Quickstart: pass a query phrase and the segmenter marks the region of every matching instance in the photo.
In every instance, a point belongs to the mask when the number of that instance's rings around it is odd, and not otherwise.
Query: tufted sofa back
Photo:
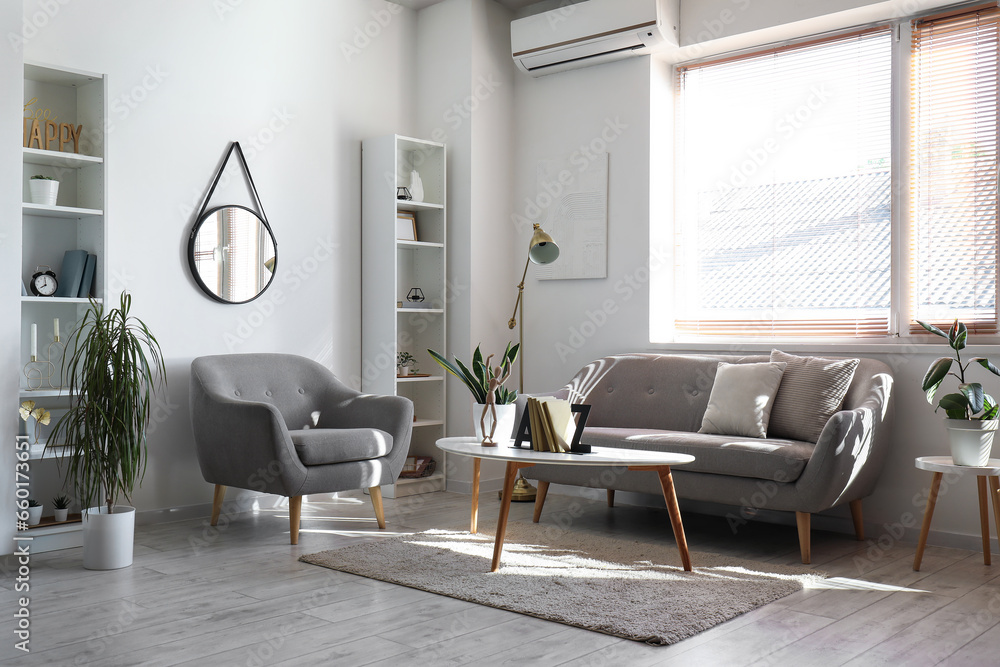
[[[260,353],[256,354],[218,355],[197,358],[192,363],[192,380],[200,385],[201,390],[217,397],[235,401],[269,403],[277,408],[289,429],[300,429],[312,422],[312,413],[320,409],[325,397],[340,383],[327,368],[311,360],[293,355]]]

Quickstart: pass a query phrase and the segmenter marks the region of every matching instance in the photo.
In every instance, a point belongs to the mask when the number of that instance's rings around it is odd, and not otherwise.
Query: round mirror
[[[208,211],[197,222],[189,240],[188,254],[191,271],[200,287],[212,298],[225,303],[245,303],[254,299],[264,292],[273,280],[276,269],[276,243],[270,228],[256,213],[245,207],[237,205],[226,205]]]

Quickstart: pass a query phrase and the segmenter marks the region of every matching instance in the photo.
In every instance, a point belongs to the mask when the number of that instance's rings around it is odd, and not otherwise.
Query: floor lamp
[[[523,337],[523,301],[522,297],[526,275],[530,263],[542,265],[548,264],[556,260],[559,255],[559,248],[550,235],[543,231],[538,223],[533,223],[533,234],[529,246],[529,250],[521,280],[517,287],[517,297],[512,315],[508,322],[508,328],[513,329],[518,323],[518,317],[522,321],[519,330],[519,393],[523,393],[523,360],[524,356]]]

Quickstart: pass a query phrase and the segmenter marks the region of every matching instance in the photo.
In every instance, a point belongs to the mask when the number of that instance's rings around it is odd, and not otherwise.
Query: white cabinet
[[[82,250],[96,258],[91,296],[103,301],[107,293],[106,242],[107,220],[105,210],[107,192],[105,151],[106,87],[104,75],[48,65],[25,62],[24,73],[23,183],[21,277],[28,294],[21,297],[20,321],[21,337],[19,361],[20,401],[31,400],[52,412],[52,424],[42,428],[38,446],[31,437],[30,494],[45,506],[43,516],[52,517],[51,499],[64,491],[51,447],[43,460],[41,443],[70,400],[65,390],[59,390],[61,358],[57,346],[50,346],[54,339],[54,320],[59,319],[61,343],[67,344],[89,301],[77,291],[71,296],[33,296],[29,285],[38,266],[50,266],[60,280],[64,280],[62,263],[66,250]],[[31,528],[28,533],[33,539],[33,553],[81,545],[81,535],[79,522]],[[31,203],[29,180],[37,174],[60,181],[56,205]],[[43,368],[51,348],[54,377],[31,381],[31,389],[23,368],[30,362],[32,324],[37,324],[37,362],[31,366],[46,376],[51,369]],[[39,133],[32,138],[32,117],[38,117]],[[80,508],[73,505],[70,513],[78,513]]]
[[[431,456],[438,465],[432,477],[399,480],[394,487],[382,490],[390,498],[445,489],[445,455],[434,446],[437,439],[444,437],[446,410],[444,371],[426,354],[428,348],[447,355],[446,324],[448,295],[446,289],[446,150],[443,144],[393,135],[365,140],[362,149],[362,388],[365,392],[405,396],[413,401],[416,414],[409,456]],[[396,376],[396,354],[407,351],[415,357],[419,374],[408,377]],[[397,191],[402,188],[412,189],[413,171],[417,174],[424,193],[420,201],[398,199]],[[417,290],[423,295],[423,301],[411,301]]]

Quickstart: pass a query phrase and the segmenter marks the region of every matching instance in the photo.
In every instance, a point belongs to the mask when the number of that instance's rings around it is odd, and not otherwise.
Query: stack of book
[[[61,270],[58,276],[58,288],[54,296],[72,298],[87,298],[91,296],[92,288],[94,281],[97,255],[89,254],[84,250],[69,250],[65,252]]]
[[[576,428],[576,424],[573,416],[571,403],[567,400],[545,397],[535,398],[528,397],[527,402],[532,448],[537,451],[564,452],[569,452]]]

